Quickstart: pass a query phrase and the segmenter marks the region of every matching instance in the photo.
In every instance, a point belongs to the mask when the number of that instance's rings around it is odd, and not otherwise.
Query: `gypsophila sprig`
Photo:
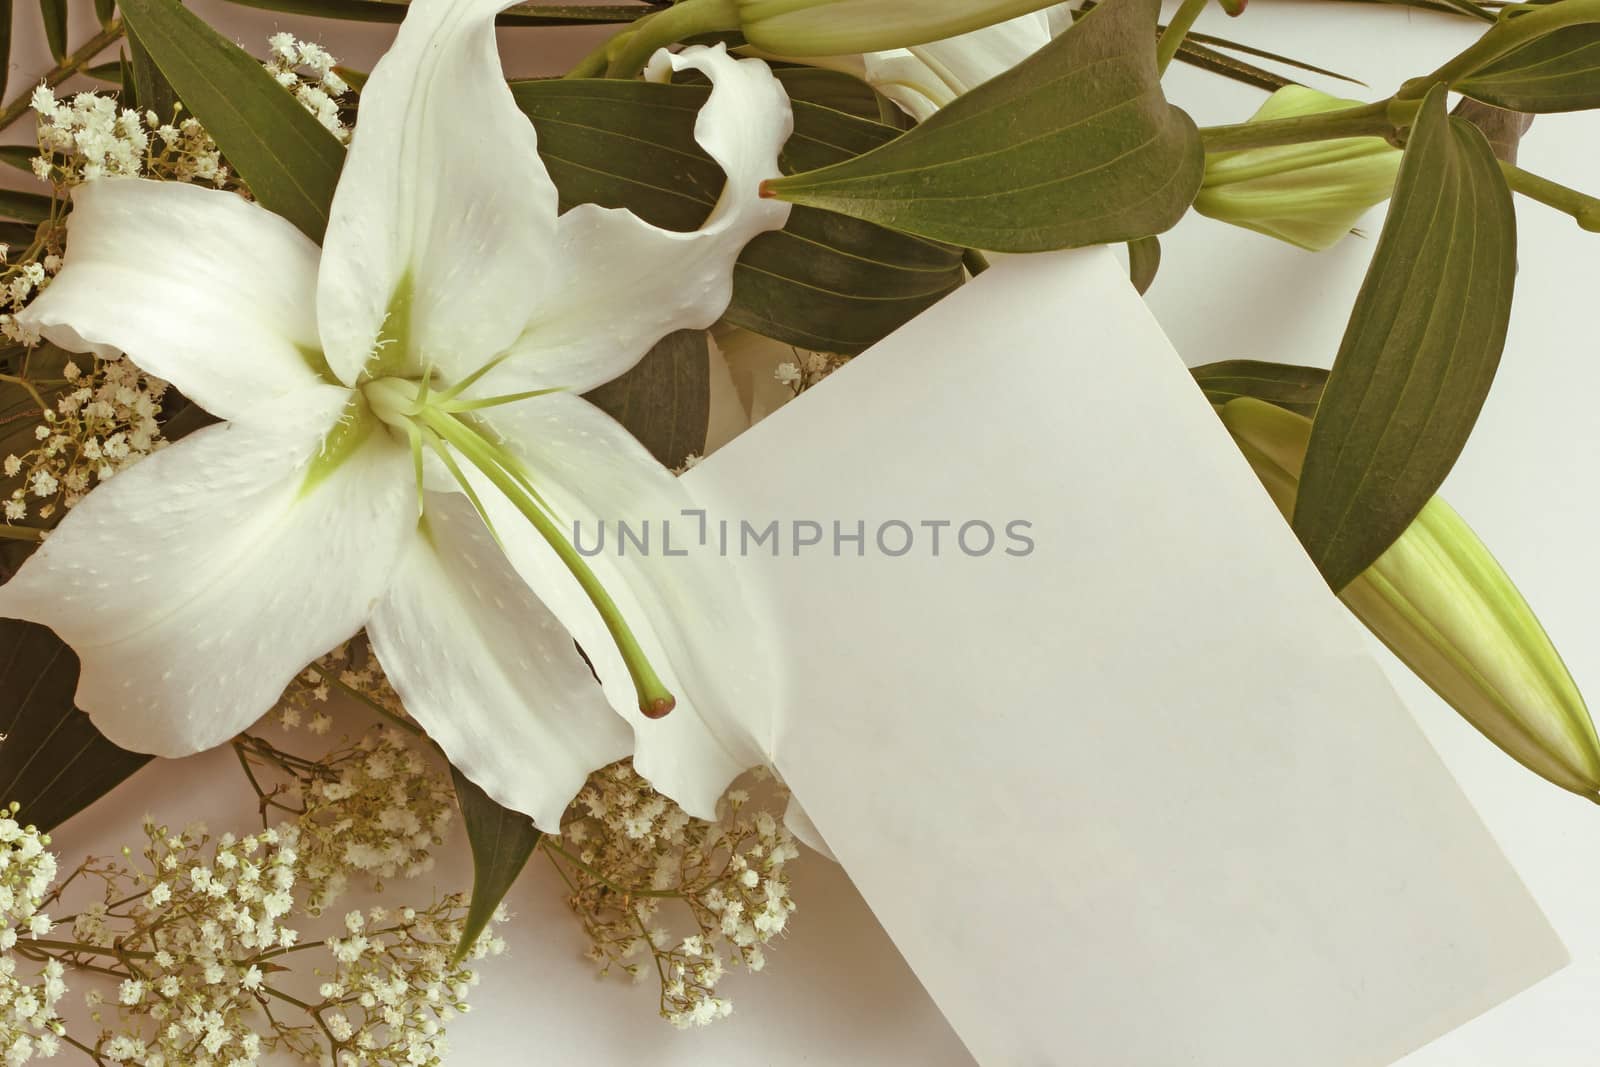
[[[616,969],[637,980],[646,976],[643,955],[651,957],[660,986],[660,1015],[679,1028],[704,1025],[731,1014],[732,1002],[716,995],[716,987],[731,966],[759,972],[765,965],[764,947],[783,931],[794,908],[785,864],[799,854],[792,836],[770,812],[752,805],[746,789],[729,789],[718,821],[696,820],[648,785],[627,760],[596,772],[575,802],[559,842],[545,837],[540,846],[569,887],[569,902],[592,942],[587,954],[606,973]],[[666,925],[675,917],[686,922],[686,934]],[[770,793],[781,801],[783,790],[770,783]]]
[[[61,360],[54,372],[23,374],[36,396],[44,405],[32,430],[33,448],[0,456],[0,496],[5,522],[18,522],[33,517],[49,520],[62,508],[71,508],[93,487],[165,445],[158,420],[167,384],[144,373],[127,359],[82,356],[86,370],[74,359]]]
[[[851,360],[849,356],[795,349],[795,360],[782,362],[774,370],[774,378],[778,383],[791,389],[796,395],[814,386]]]
[[[0,1057],[8,1067],[55,1055],[64,1026],[55,1009],[65,992],[64,969],[58,961],[47,960],[27,978],[18,968],[19,957],[13,951],[21,939],[37,939],[48,934],[53,924],[44,911],[57,870],[56,857],[47,850],[50,837],[17,822],[18,804],[12,803],[0,818],[0,949],[6,953],[0,957]]]
[[[315,759],[299,757],[250,736],[238,741],[241,762],[261,802],[265,827],[257,834],[212,838],[202,826],[175,831],[146,819],[143,848],[116,861],[87,860],[62,883],[99,884],[98,899],[66,919],[72,939],[16,943],[3,978],[9,981],[18,959],[44,964],[43,984],[71,969],[114,979],[110,998],[93,989],[85,999],[98,1030],[91,1039],[54,1026],[54,1003],[34,992],[27,1028],[7,1037],[27,1037],[33,1050],[57,1035],[105,1062],[157,1067],[242,1067],[271,1052],[291,1053],[307,1063],[331,1065],[434,1065],[443,1061],[445,1024],[467,1008],[466,997],[479,978],[471,963],[504,951],[505,942],[491,931],[479,938],[465,962],[452,962],[465,920],[465,899],[456,893],[424,904],[350,912],[337,920],[317,917],[356,878],[370,885],[429,869],[452,805],[449,785],[395,729],[378,728]],[[61,895],[46,891],[55,866],[25,871],[30,889],[12,916],[35,934],[49,929],[37,908]],[[267,826],[266,814],[293,816]],[[10,883],[0,874],[0,905]]]
[[[317,44],[299,40],[289,33],[281,32],[269,38],[270,55],[265,67],[279,83],[292,92],[305,108],[342,142],[349,141],[350,131],[340,117],[338,98],[349,92],[349,87],[334,69],[338,61],[326,50]]]

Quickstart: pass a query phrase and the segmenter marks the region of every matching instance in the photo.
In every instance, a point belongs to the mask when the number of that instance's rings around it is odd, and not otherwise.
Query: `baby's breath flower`
[[[544,838],[543,849],[572,889],[569,901],[592,940],[587,954],[606,973],[614,967],[637,980],[647,972],[634,958],[648,951],[661,981],[660,1013],[677,1027],[704,1025],[730,1014],[732,1003],[714,992],[729,965],[757,972],[765,965],[763,946],[782,933],[794,908],[785,866],[799,851],[791,836],[767,810],[749,810],[750,793],[735,788],[726,793],[719,821],[698,821],[653,789],[625,760],[595,773],[575,801],[558,844]],[[675,903],[694,925],[695,932],[677,939],[663,925],[663,907]]]
[[[781,385],[787,386],[797,394],[814,386],[849,361],[848,356],[795,349],[795,360],[782,362],[774,370],[774,379]]]

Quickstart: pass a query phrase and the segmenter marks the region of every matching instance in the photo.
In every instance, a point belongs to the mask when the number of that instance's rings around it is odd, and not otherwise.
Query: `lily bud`
[[[1207,156],[1204,181],[1193,207],[1202,214],[1254,230],[1313,251],[1325,249],[1341,239],[1368,209],[1391,196],[1402,152],[1380,137],[1365,136],[1214,153]],[[1277,90],[1248,121],[1256,122],[1297,117],[1357,106],[1362,102],[1338,98],[1293,84]]]
[[[883,51],[954,37],[1051,6],[1060,0],[736,0],[741,30],[751,45],[768,53],[791,56],[825,56]]]
[[[1600,740],[1583,699],[1559,655],[1525,599],[1473,531],[1442,498],[1434,497],[1400,538],[1340,595],[1346,606],[1418,676],[1492,742],[1530,770],[1561,787],[1600,803]],[[1219,409],[1223,421],[1286,518],[1292,514],[1301,468],[1311,429],[1311,420],[1254,398],[1238,398]]]

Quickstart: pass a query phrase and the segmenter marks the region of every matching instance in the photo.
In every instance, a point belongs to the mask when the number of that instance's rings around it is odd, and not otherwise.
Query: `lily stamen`
[[[368,383],[364,391],[378,419],[407,433],[420,475],[420,449],[424,440],[435,451],[497,540],[501,539],[465,473],[451,454],[452,449],[486,477],[539,533],[575,579],[600,616],[628,670],[637,694],[639,710],[649,718],[661,718],[675,708],[676,700],[659,677],[613,598],[562,530],[546,504],[523,473],[517,461],[458,415],[472,407],[448,407],[449,399],[460,394],[462,383],[442,392],[430,392],[427,383],[385,377]],[[483,406],[548,394],[553,389],[467,402]]]

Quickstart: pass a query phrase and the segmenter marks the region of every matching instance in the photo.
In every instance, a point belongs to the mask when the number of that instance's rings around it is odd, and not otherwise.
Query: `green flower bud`
[[[750,44],[768,53],[791,56],[818,56],[885,51],[949,38],[1052,6],[1060,0],[736,0],[742,32]]]
[[[1364,212],[1391,196],[1402,152],[1381,138],[1365,136],[1208,154],[1202,188],[1193,206],[1200,213],[1316,251],[1331,246],[1350,230]],[[1297,117],[1361,105],[1360,101],[1339,99],[1301,86],[1288,86],[1276,91],[1249,121],[1254,122]]]
[[[1473,531],[1443,499],[1435,496],[1401,537],[1340,595],[1347,607],[1421,679],[1498,747],[1532,771],[1561,787],[1600,803],[1600,741],[1584,701],[1556,649],[1524,598]],[[1219,409],[1223,421],[1284,515],[1292,515],[1301,467],[1311,430],[1311,420],[1254,398],[1238,398]]]

